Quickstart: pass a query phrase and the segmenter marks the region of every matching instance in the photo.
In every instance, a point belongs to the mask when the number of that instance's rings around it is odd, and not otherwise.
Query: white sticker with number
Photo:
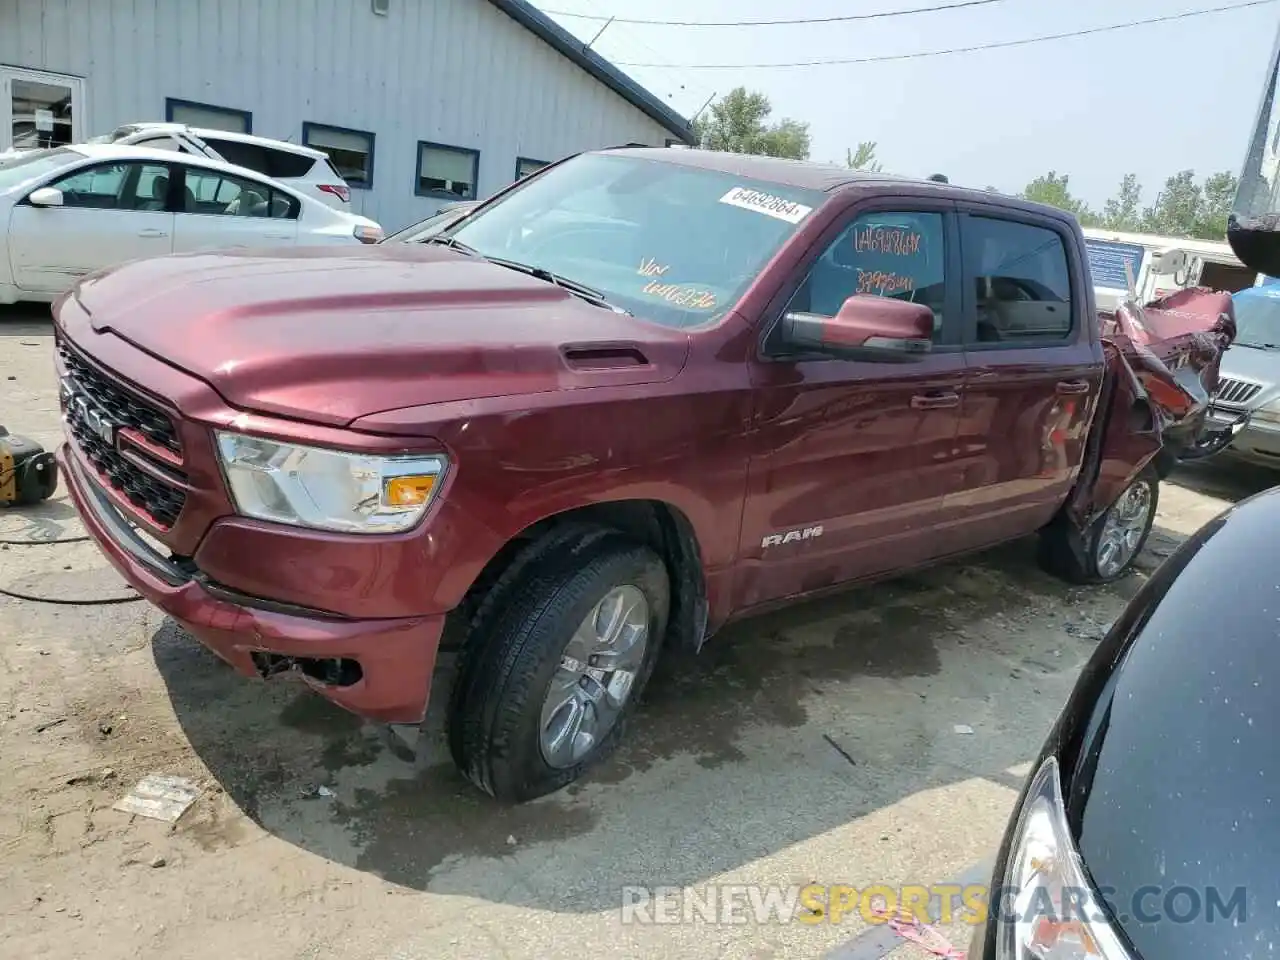
[[[735,187],[721,197],[719,202],[764,214],[796,225],[812,211],[812,207],[797,203],[782,197],[745,187]]]

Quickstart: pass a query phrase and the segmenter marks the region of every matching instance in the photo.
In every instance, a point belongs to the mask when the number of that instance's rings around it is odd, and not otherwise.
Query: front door
[[[62,206],[37,207],[25,199],[14,206],[9,229],[9,248],[16,284],[21,290],[54,295],[68,290],[76,280],[91,272],[129,260],[165,255],[173,251],[174,215],[166,209],[169,186],[169,168],[163,164],[129,161],[92,164],[45,184],[62,192]]]
[[[762,358],[753,364],[755,407],[736,601],[740,608],[794,596],[924,561],[933,554],[930,531],[953,478],[955,444],[965,373],[960,341],[960,301],[954,217],[950,202],[902,198],[852,209],[810,264],[784,310],[834,315],[849,295],[867,293],[927,303],[935,314],[934,350],[920,361],[900,363],[857,362],[838,358],[789,356],[773,334],[765,338]]]
[[[56,146],[83,141],[83,82],[81,78],[0,65],[0,152],[13,148],[24,150]]]
[[[976,205],[960,204],[960,233],[964,259],[966,388],[957,446],[960,453],[961,484],[946,497],[938,533],[950,551],[967,550],[1031,533],[1050,520],[1068,496],[1082,464],[1087,432],[1103,380],[1104,362],[1085,288],[1088,266],[1079,259],[1074,238],[1061,221]]]

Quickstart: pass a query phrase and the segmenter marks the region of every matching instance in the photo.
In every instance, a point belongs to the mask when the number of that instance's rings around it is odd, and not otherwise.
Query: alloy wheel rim
[[[540,726],[540,747],[544,761],[553,768],[564,769],[582,761],[610,732],[630,697],[649,641],[649,605],[643,592],[633,585],[620,585],[610,590],[587,614],[566,645],[543,702]]]
[[[1139,549],[1151,510],[1152,500],[1150,484],[1145,481],[1138,481],[1127,487],[1108,512],[1098,539],[1096,562],[1098,573],[1104,577],[1111,577],[1120,572],[1133,558]]]

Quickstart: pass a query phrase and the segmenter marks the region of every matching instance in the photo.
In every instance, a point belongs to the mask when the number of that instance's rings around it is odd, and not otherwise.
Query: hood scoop
[[[638,344],[596,344],[563,345],[561,352],[566,364],[573,370],[604,370],[645,367],[650,365],[650,361]]]

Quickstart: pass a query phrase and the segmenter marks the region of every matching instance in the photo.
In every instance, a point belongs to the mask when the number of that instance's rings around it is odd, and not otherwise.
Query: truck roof
[[[856,171],[839,164],[696,149],[641,147],[623,147],[600,151],[615,155],[632,156],[706,169],[774,182],[794,187],[834,193],[851,186],[877,183],[911,185],[953,200],[971,199],[989,203],[994,201],[1006,206],[1063,219],[1073,219],[1058,208],[987,190],[974,189],[922,178],[914,178],[879,172]]]

